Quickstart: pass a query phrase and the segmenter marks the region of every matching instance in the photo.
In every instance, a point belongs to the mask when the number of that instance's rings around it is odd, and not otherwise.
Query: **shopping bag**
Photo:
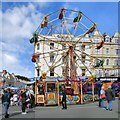
[[[104,99],[106,98],[106,95],[105,94],[101,94],[101,98]]]

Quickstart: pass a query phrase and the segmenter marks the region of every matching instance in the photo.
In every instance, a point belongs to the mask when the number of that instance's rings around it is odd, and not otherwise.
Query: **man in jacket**
[[[105,92],[107,104],[106,105],[106,110],[110,109],[108,110],[112,111],[112,102],[114,95],[112,91],[111,86],[109,86],[107,90]]]
[[[62,96],[63,94],[62,101],[62,109],[67,109],[66,98],[66,93],[65,86],[63,86],[62,89]]]
[[[4,94],[2,96],[2,103],[4,107],[4,110],[5,118],[8,118],[9,116],[8,112],[10,101],[10,93],[6,90],[4,90]]]

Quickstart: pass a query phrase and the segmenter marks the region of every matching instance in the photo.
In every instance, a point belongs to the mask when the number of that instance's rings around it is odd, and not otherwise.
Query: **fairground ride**
[[[94,41],[94,39],[90,39],[90,37],[97,28],[97,24],[94,22],[87,16],[82,12],[81,11],[73,10],[63,8],[61,9],[56,11],[49,14],[45,15],[42,21],[38,27],[30,40],[30,43],[34,43],[34,53],[32,56],[32,60],[35,64],[35,66],[39,73],[38,76],[43,79],[46,79],[46,76],[59,77],[57,78],[62,77],[66,85],[70,85],[74,88],[74,93],[80,94],[79,89],[78,85],[78,81],[80,80],[78,76],[85,76],[85,75],[89,76],[88,82],[89,81],[94,81],[96,77],[94,73],[94,69],[100,67],[102,67],[104,63],[104,59],[100,59],[96,57],[91,55],[91,48],[99,49],[103,49],[102,48],[104,44],[104,37],[106,36],[101,36],[100,41],[98,42]],[[82,92],[82,88],[81,86],[81,90]]]

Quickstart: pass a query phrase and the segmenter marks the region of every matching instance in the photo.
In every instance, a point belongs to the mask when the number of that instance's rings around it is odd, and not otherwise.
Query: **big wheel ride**
[[[62,9],[53,12],[44,16],[42,21],[33,35],[34,36],[30,39],[30,43],[34,43],[35,49],[34,48],[34,53],[32,57],[32,62],[36,63],[35,64],[36,69],[40,69],[40,73],[39,76],[44,79],[44,78],[52,76],[53,77],[60,78],[64,78],[59,82],[63,82],[66,86],[66,88],[72,88],[71,93],[69,90],[68,93],[71,94],[75,94],[79,95],[81,93],[80,84],[79,85],[80,80],[79,76],[86,76],[84,75],[90,76],[90,80],[89,78],[88,81],[95,79],[93,68],[103,65],[104,61],[102,61],[94,56],[91,55],[91,47],[96,47],[94,48],[99,49],[103,46],[104,42],[102,37],[101,39],[102,40],[98,43],[93,40],[90,39],[90,37],[97,28],[97,24],[94,22],[87,16],[81,11],[76,10],[72,10],[64,8],[60,8]],[[39,43],[39,46],[40,50],[36,50]],[[100,63],[99,65],[97,64]]]

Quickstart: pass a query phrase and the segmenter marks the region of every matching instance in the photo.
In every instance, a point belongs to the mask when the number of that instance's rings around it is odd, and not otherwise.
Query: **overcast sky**
[[[0,37],[2,41],[1,40],[0,49],[0,59],[3,61],[0,61],[0,72],[4,69],[8,70],[11,73],[22,75],[29,77],[33,77],[34,75],[34,65],[31,61],[31,57],[33,52],[33,44],[30,44],[29,40],[36,29],[40,23],[44,15],[55,11],[63,7],[71,9],[76,9],[81,11],[91,18],[93,21],[97,23],[98,27],[98,28],[101,32],[102,33],[106,32],[110,37],[113,36],[116,31],[118,31],[118,3],[116,2],[94,2],[96,0],[93,0],[93,2],[87,2],[89,0],[86,0],[86,2],[56,2],[47,2],[48,0],[44,0],[45,2],[38,2],[40,0],[36,0],[38,1],[36,2],[14,2],[18,0],[8,0],[13,2],[7,2],[7,0],[2,1],[2,8],[0,11],[0,18],[3,18],[2,19],[0,23]],[[118,0],[113,0],[116,1]]]

